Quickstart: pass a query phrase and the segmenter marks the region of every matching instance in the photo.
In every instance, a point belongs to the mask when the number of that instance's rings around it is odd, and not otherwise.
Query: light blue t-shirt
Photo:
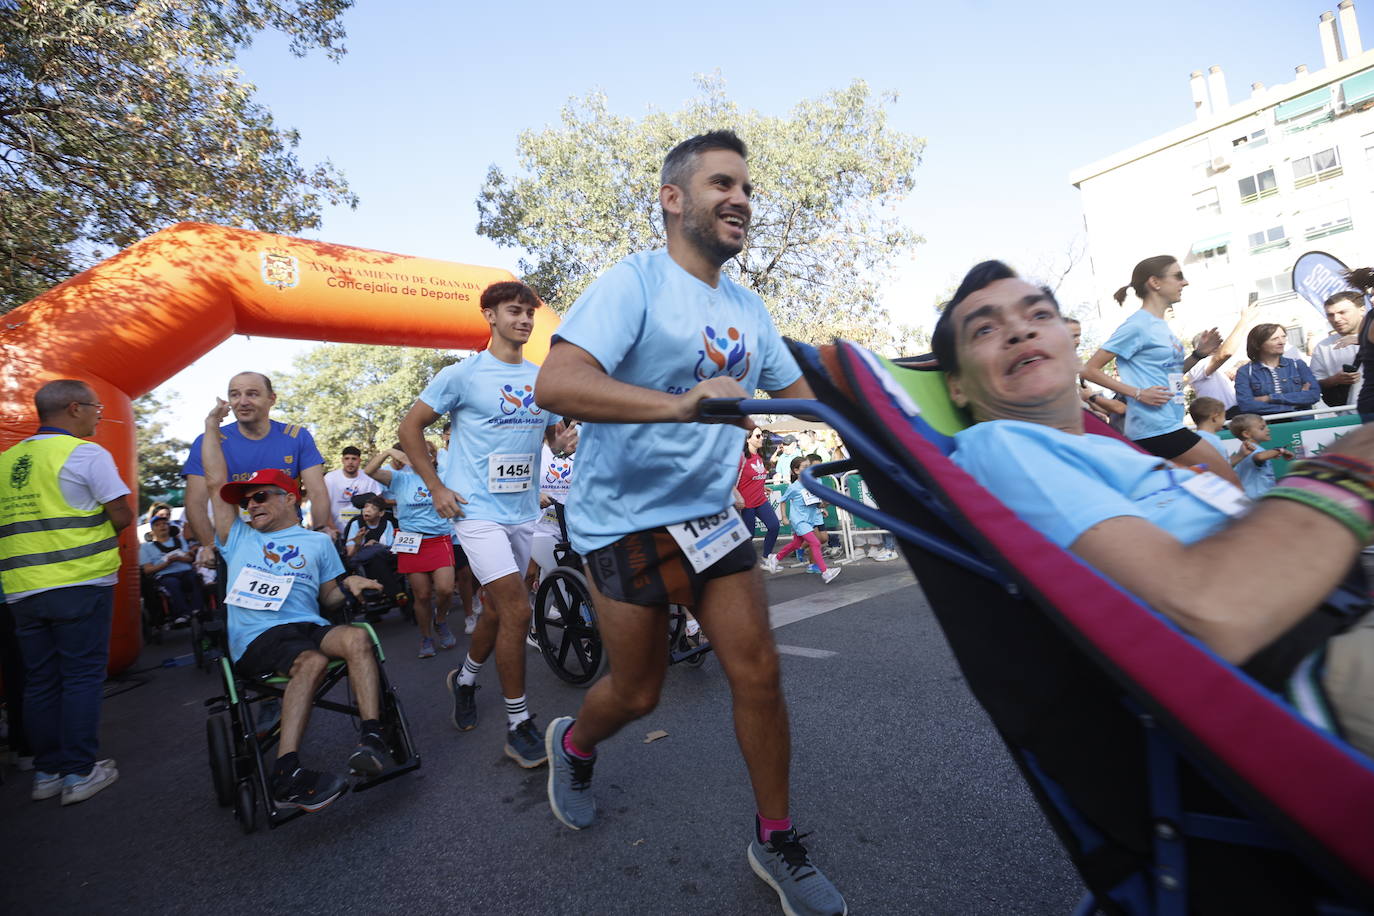
[[[1120,378],[1127,384],[1139,388],[1162,386],[1175,392],[1174,397],[1163,405],[1152,408],[1132,398],[1127,400],[1125,431],[1127,438],[1137,440],[1165,434],[1182,428],[1185,405],[1182,390],[1185,356],[1183,345],[1174,335],[1166,322],[1142,308],[1133,313],[1111,336],[1101,348],[1115,355]]]
[[[722,275],[715,289],[683,270],[664,250],[636,253],[609,269],[580,296],[554,335],[589,352],[614,380],[675,395],[686,392],[702,380],[718,376],[734,377],[746,392],[784,389],[800,378],[800,369],[786,348],[760,298]],[[567,517],[573,548],[584,554],[632,533],[719,511],[730,502],[744,433],[739,427],[720,424],[642,424],[584,423],[579,442],[576,473],[569,497]]]
[[[816,529],[823,521],[823,511],[820,504],[808,505],[804,501],[807,493],[800,480],[790,483],[781,500],[786,504],[787,515],[789,524],[796,535],[802,536]]]
[[[139,546],[139,565],[162,563],[165,554],[157,548],[154,542],[146,541]],[[164,569],[155,574],[157,577],[178,574],[192,569],[191,563],[181,561],[174,561]],[[189,551],[182,539],[178,549],[177,539],[170,538],[160,543],[165,547]]]
[[[397,521],[401,531],[419,533],[428,537],[451,534],[451,523],[437,513],[433,505],[431,494],[419,474],[408,468],[392,471],[390,488],[395,496]]]
[[[1236,465],[1235,469],[1247,496],[1253,500],[1258,499],[1265,493],[1276,485],[1276,477],[1273,467],[1273,460],[1257,463],[1254,456],[1265,449],[1261,447],[1250,455],[1244,458]]]
[[[468,502],[461,506],[464,519],[485,520],[514,525],[534,521],[539,515],[538,462],[546,428],[557,424],[561,418],[537,406],[533,395],[538,366],[527,360],[519,364],[505,363],[484,351],[440,371],[420,395],[420,399],[439,414],[449,413],[452,424],[449,453],[442,477],[444,484]],[[519,492],[489,492],[490,474],[505,475],[511,466],[528,463],[529,487]],[[505,469],[494,473],[496,463]]]
[[[1227,450],[1219,436],[1214,432],[1198,429],[1196,431],[1198,436],[1213,446],[1223,457],[1227,457]]]
[[[256,471],[269,468],[281,470],[293,478],[299,478],[302,469],[324,464],[323,459],[308,428],[271,420],[269,433],[260,440],[249,439],[240,432],[236,422],[220,427],[220,434],[222,446],[231,482],[249,479]],[[183,475],[204,475],[202,460],[203,433],[194,440],[182,470]]]
[[[230,657],[237,661],[251,642],[268,629],[285,624],[308,621],[325,627],[330,623],[319,615],[320,584],[337,577],[345,571],[330,537],[322,532],[313,532],[297,526],[264,533],[236,518],[226,543],[218,543],[226,560],[228,575],[225,588],[232,589],[244,567],[292,577],[294,581],[279,611],[263,611],[227,604]]]
[[[1064,549],[1091,527],[1110,518],[1128,516],[1146,519],[1184,543],[1193,543],[1219,530],[1230,520],[1226,514],[1181,488],[1192,472],[1174,468],[1155,456],[1141,453],[1125,443],[1107,436],[1071,434],[1051,427],[1021,421],[998,420],[979,423],[956,434],[952,459],[1020,518]]]

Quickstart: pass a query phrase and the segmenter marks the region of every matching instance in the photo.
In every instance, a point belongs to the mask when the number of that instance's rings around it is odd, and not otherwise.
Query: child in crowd
[[[792,551],[804,546],[809,547],[813,563],[826,583],[832,581],[841,571],[839,567],[827,569],[820,543],[815,532],[823,517],[823,503],[808,493],[803,487],[799,479],[802,470],[819,461],[799,456],[791,460],[791,482],[782,499],[783,517],[792,527],[793,539],[775,555],[779,561]]]
[[[1189,413],[1195,424],[1197,434],[1215,448],[1223,456],[1227,455],[1227,450],[1218,434],[1226,426],[1225,407],[1222,401],[1210,397],[1202,396],[1194,399],[1189,406]],[[1232,465],[1236,463],[1233,456]]]
[[[1271,462],[1277,458],[1292,460],[1294,456],[1291,451],[1282,448],[1260,449],[1270,438],[1269,426],[1262,416],[1251,414],[1239,414],[1230,421],[1230,432],[1241,444],[1236,470],[1248,497],[1256,500],[1275,485],[1275,475]]]

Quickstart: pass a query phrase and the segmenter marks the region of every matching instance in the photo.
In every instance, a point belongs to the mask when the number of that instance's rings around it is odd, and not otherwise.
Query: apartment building
[[[1318,312],[1292,290],[1292,266],[1301,253],[1324,250],[1353,267],[1374,264],[1374,50],[1363,51],[1353,0],[1341,0],[1337,14],[1322,12],[1317,26],[1323,61],[1320,70],[1297,65],[1293,81],[1270,88],[1254,82],[1246,100],[1232,103],[1221,67],[1190,74],[1194,118],[1187,124],[1073,172],[1069,180],[1081,191],[1091,264],[1093,296],[1107,327],[1139,305],[1132,296],[1120,310],[1110,295],[1128,281],[1135,262],[1161,252],[1178,255],[1191,284],[1174,323],[1182,335],[1215,325],[1225,333],[1251,292],[1258,293],[1263,319],[1322,336],[1329,331]]]

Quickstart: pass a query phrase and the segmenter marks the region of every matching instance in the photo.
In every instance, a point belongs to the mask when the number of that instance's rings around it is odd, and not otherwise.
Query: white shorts
[[[531,543],[536,521],[514,525],[487,520],[460,519],[454,527],[474,575],[482,586],[511,574],[518,574],[522,579],[530,559]]]

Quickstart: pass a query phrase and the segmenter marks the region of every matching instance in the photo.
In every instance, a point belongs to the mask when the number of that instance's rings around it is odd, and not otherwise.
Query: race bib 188
[[[248,567],[243,567],[227,594],[226,604],[254,610],[275,612],[281,609],[295,581],[294,577],[266,572]]]

